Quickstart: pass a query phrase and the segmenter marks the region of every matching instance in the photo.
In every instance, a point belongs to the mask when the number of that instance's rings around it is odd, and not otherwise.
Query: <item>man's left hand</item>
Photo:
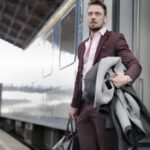
[[[132,79],[131,78],[129,75],[125,75],[120,73],[115,73],[117,74],[113,77],[110,77],[107,79],[111,80],[115,87],[119,88],[124,85],[128,84]]]

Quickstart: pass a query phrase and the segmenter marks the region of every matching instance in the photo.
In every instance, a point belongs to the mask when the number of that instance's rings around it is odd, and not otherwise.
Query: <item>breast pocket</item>
[[[107,45],[106,45],[102,46],[102,47],[100,51],[100,54],[102,58],[110,56],[115,56],[115,49],[114,48]]]

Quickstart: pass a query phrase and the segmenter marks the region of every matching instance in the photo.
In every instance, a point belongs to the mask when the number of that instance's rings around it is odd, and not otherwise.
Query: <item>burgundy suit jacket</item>
[[[94,60],[93,65],[100,61],[103,58],[109,56],[117,56],[121,57],[122,61],[122,62],[126,67],[127,69],[126,74],[130,76],[133,80],[133,81],[140,75],[141,71],[141,67],[139,63],[132,53],[129,49],[128,45],[125,39],[123,34],[117,33],[115,33],[111,31],[106,31],[106,32],[101,38],[98,45],[95,56]],[[72,101],[71,106],[77,108],[82,96],[82,79],[83,61],[84,58],[83,58],[85,50],[85,42],[89,39],[87,39],[81,43],[78,48],[78,60],[79,58],[78,70],[75,83],[74,92]]]

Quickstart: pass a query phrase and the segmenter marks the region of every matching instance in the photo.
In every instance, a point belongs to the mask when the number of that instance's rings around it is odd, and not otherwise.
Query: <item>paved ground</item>
[[[28,148],[20,142],[15,139],[5,132],[1,130],[0,131],[0,150],[31,150]]]

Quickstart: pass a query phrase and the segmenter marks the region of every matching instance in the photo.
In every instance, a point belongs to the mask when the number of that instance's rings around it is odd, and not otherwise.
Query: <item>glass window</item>
[[[60,67],[61,69],[73,63],[74,61],[75,55],[74,57],[75,49],[75,28],[76,24],[75,13],[75,9],[76,8],[72,9],[68,15],[62,20],[61,25],[61,37],[60,54]]]
[[[51,31],[48,37],[45,39],[43,51],[43,59],[44,57],[43,62],[43,77],[44,77],[48,76],[52,74],[53,59],[53,43],[52,45],[53,41],[53,32]]]

